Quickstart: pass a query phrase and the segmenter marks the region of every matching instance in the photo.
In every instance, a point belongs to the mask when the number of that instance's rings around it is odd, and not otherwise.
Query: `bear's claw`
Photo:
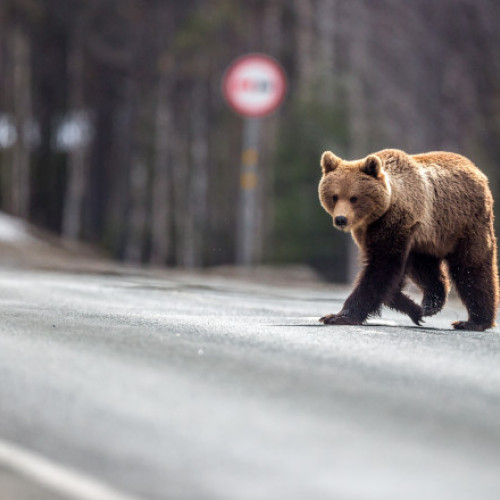
[[[337,314],[328,314],[319,319],[319,321],[326,325],[361,325],[362,322],[353,318],[349,316]]]
[[[419,326],[423,326],[423,322],[424,324],[425,322],[421,316],[419,317],[410,317],[410,318],[414,323],[415,325]]]

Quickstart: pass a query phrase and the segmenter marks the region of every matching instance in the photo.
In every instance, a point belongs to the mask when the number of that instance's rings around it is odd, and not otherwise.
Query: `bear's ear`
[[[330,151],[325,151],[322,155],[320,164],[324,175],[336,169],[342,160]]]
[[[364,173],[373,177],[378,178],[382,170],[382,161],[378,156],[374,155],[369,155],[366,159],[364,164],[361,169]]]

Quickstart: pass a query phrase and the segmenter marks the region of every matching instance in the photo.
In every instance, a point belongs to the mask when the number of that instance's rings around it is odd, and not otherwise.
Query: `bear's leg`
[[[392,309],[396,310],[405,314],[409,316],[416,325],[420,326],[423,316],[422,312],[422,308],[400,290],[398,290],[392,295],[390,299],[384,301],[384,305],[385,305]]]
[[[423,294],[422,304],[423,316],[431,316],[441,311],[446,301],[450,286],[449,281],[444,268],[444,262],[440,259],[433,256],[411,252],[408,261],[407,272],[412,281],[422,290]]]
[[[396,229],[387,232],[391,238],[384,239],[380,237],[374,239],[373,243],[368,240],[365,256],[366,265],[357,278],[357,285],[353,291],[346,300],[341,311],[336,314],[331,314],[324,316],[319,320],[325,324],[344,325],[360,325],[371,315],[377,312],[385,301],[393,297],[400,289],[400,285],[404,278],[404,272],[408,255],[408,244],[410,235]]]
[[[461,244],[454,253],[448,256],[450,275],[456,286],[457,291],[469,314],[468,321],[458,321],[453,323],[454,329],[481,331],[494,326],[498,299],[498,279],[496,263],[496,250],[494,240],[489,249],[485,243],[480,249],[477,244],[471,245]]]

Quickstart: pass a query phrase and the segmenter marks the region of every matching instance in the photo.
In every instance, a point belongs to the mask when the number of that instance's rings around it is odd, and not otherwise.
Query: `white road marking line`
[[[119,492],[97,480],[52,461],[36,453],[23,449],[16,445],[0,440],[0,463],[13,470],[37,482],[48,489],[76,500],[139,500],[128,495]]]

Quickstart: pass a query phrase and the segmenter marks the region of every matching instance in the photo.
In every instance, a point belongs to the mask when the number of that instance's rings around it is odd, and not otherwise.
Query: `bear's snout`
[[[334,225],[340,228],[344,228],[347,224],[348,222],[347,217],[343,216],[336,216],[334,219]]]

